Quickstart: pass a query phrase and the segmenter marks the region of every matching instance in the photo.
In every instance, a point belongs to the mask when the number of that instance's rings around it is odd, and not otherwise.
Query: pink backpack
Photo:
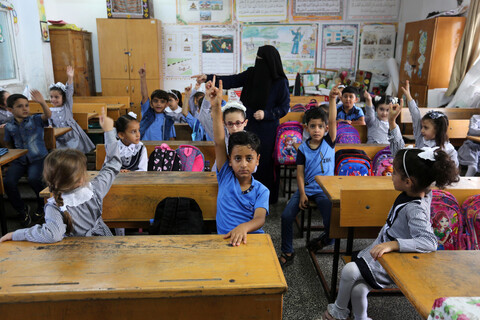
[[[204,171],[205,163],[205,159],[203,154],[197,147],[189,145],[181,145],[177,148],[176,152],[180,159],[182,165],[181,170],[184,171],[199,172]]]
[[[299,122],[295,121],[290,121],[280,124],[277,129],[275,146],[274,151],[274,160],[276,165],[292,165],[296,164],[296,159],[297,151],[294,146],[294,143],[302,143],[303,127]]]
[[[175,151],[170,148],[167,144],[164,143],[160,146],[156,146],[153,152],[150,154],[148,164],[148,171],[180,171],[182,166],[181,162]]]
[[[374,176],[391,176],[393,172],[393,159],[389,146],[388,146],[378,152],[377,153],[374,157],[372,161],[372,172]]]
[[[465,225],[465,243],[466,249],[471,250],[480,250],[480,194],[476,194],[478,195],[471,196],[466,199],[462,205],[461,210]]]
[[[450,250],[465,249],[465,242],[463,234],[463,223],[459,205],[455,197],[449,192],[441,190],[433,190],[430,219],[434,232],[438,240],[438,246],[437,250]]]

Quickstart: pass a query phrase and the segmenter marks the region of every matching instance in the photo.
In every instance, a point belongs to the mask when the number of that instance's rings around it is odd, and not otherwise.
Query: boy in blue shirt
[[[230,238],[230,244],[237,247],[242,243],[247,244],[247,233],[265,233],[262,229],[269,209],[269,190],[253,178],[252,174],[259,163],[260,155],[260,140],[255,134],[243,131],[230,134],[228,145],[228,156],[225,141],[225,133],[222,119],[223,117],[221,108],[223,87],[222,81],[219,82],[219,87],[215,88],[215,76],[210,88],[205,92],[211,102],[212,110],[213,128],[217,169],[218,188],[216,221],[218,234],[225,234],[224,239]]]
[[[328,114],[321,108],[312,108],[305,113],[306,130],[308,131],[310,138],[303,142],[298,149],[296,161],[297,167],[297,177],[298,189],[294,194],[283,211],[281,219],[281,235],[282,239],[281,250],[279,261],[282,267],[289,265],[293,262],[295,254],[293,248],[293,221],[300,210],[305,210],[308,206],[309,200],[314,200],[322,215],[325,231],[320,237],[313,240],[309,243],[309,249],[318,250],[331,243],[329,236],[329,224],[332,204],[315,180],[315,176],[320,175],[334,175],[335,158],[336,122],[336,98],[340,93],[337,85],[330,92],[329,112]]]
[[[13,115],[13,119],[8,122],[5,126],[5,134],[4,139],[8,148],[25,149],[29,149],[27,154],[11,162],[4,180],[5,191],[10,202],[18,214],[22,227],[26,227],[30,225],[32,220],[29,213],[29,207],[22,201],[18,186],[18,182],[23,175],[27,172],[29,184],[35,192],[37,199],[37,208],[34,214],[34,220],[39,220],[43,217],[44,213],[43,209],[44,205],[43,200],[39,195],[44,186],[42,179],[44,159],[48,153],[44,141],[44,127],[48,125],[48,120],[51,116],[51,112],[40,92],[32,89],[31,93],[33,100],[39,103],[42,107],[44,113],[30,116],[28,100],[25,96],[18,94],[10,95],[7,101],[7,108]]]
[[[337,120],[341,120],[342,122],[346,122],[350,124],[360,124],[365,125],[364,114],[361,108],[356,106],[355,104],[358,100],[358,92],[356,88],[351,86],[346,86],[348,87],[344,88],[341,94],[341,98],[342,104],[336,109],[337,113]]]
[[[174,120],[164,112],[169,100],[169,96],[167,92],[163,90],[156,90],[152,92],[150,99],[149,100],[146,76],[145,64],[139,71],[140,79],[142,100],[141,103],[141,108],[142,118],[140,124],[140,128],[141,140],[152,140],[157,141],[170,140],[174,140],[175,136]]]

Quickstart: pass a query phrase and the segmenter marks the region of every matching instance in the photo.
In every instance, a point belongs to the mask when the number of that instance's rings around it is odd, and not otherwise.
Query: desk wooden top
[[[468,139],[474,142],[479,143],[480,143],[480,137],[474,136],[467,136],[467,140]]]
[[[0,157],[0,166],[4,165],[12,161],[21,157],[22,156],[27,154],[28,153],[28,149],[9,149],[8,153]]]
[[[419,253],[389,253],[382,256],[379,261],[397,285],[423,318],[427,318],[435,299],[442,297],[449,297],[458,296],[463,297],[480,296],[480,270],[478,267],[480,264],[480,251],[456,251],[439,251],[425,254]]]
[[[64,128],[53,128],[54,132],[54,136],[57,137],[62,135],[72,130],[72,128],[70,127],[66,127]]]
[[[232,247],[219,235],[160,236],[97,237],[67,238],[55,244],[44,244],[11,241],[0,244],[0,303],[113,299],[166,298],[201,296],[283,294],[288,288],[276,255],[270,236],[266,234],[255,235],[250,234],[246,245]]]
[[[120,104],[120,103],[118,104],[107,104],[107,109],[110,110],[124,109],[128,109],[129,107],[124,104]]]

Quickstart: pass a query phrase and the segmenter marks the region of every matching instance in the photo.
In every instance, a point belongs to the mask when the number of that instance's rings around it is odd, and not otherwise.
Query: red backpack
[[[296,159],[297,151],[294,146],[294,143],[302,143],[303,127],[299,122],[295,121],[290,121],[280,124],[277,129],[275,146],[274,151],[274,161],[276,165],[292,165],[296,164]]]
[[[450,250],[465,249],[465,245],[463,233],[463,223],[459,205],[455,197],[449,192],[441,190],[433,190],[432,198],[430,219],[434,233],[437,237],[438,241],[438,246],[437,250]]]
[[[478,195],[471,196],[466,199],[462,205],[461,209],[462,215],[465,225],[465,249],[472,250],[480,250],[480,194],[476,194]]]

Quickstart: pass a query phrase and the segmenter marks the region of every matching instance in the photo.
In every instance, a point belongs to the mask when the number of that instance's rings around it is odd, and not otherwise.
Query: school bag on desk
[[[368,156],[363,150],[355,149],[340,149],[335,154],[335,167],[334,174],[340,176],[370,176],[372,175],[370,158]]]
[[[465,245],[467,250],[480,250],[480,194],[479,194],[468,197],[463,203],[461,209],[461,215],[464,223],[465,229]]]
[[[170,148],[167,144],[163,143],[162,145],[155,147],[154,151],[150,154],[148,164],[148,171],[181,171],[182,165],[180,159],[175,151]]]
[[[290,112],[305,112],[306,110],[305,106],[302,104],[298,104],[294,105],[294,106],[290,108]]]
[[[393,158],[391,154],[390,147],[388,146],[383,149],[377,152],[372,161],[372,175],[377,176],[391,176],[393,173]]]
[[[205,159],[203,154],[197,147],[189,145],[180,145],[175,152],[176,152],[181,162],[181,170],[184,171],[197,172],[204,171],[205,165]]]
[[[361,143],[360,136],[356,128],[355,128],[350,124],[342,122],[338,122],[337,124],[337,128],[336,143],[339,144],[359,144]]]
[[[149,228],[149,235],[175,235],[196,234],[200,234],[204,233],[204,228],[202,211],[194,199],[181,197],[167,197],[158,204],[155,211],[155,216]]]
[[[296,165],[296,159],[297,151],[294,146],[295,143],[302,143],[303,127],[299,122],[295,121],[288,121],[278,126],[276,136],[274,151],[274,161],[275,165]]]

